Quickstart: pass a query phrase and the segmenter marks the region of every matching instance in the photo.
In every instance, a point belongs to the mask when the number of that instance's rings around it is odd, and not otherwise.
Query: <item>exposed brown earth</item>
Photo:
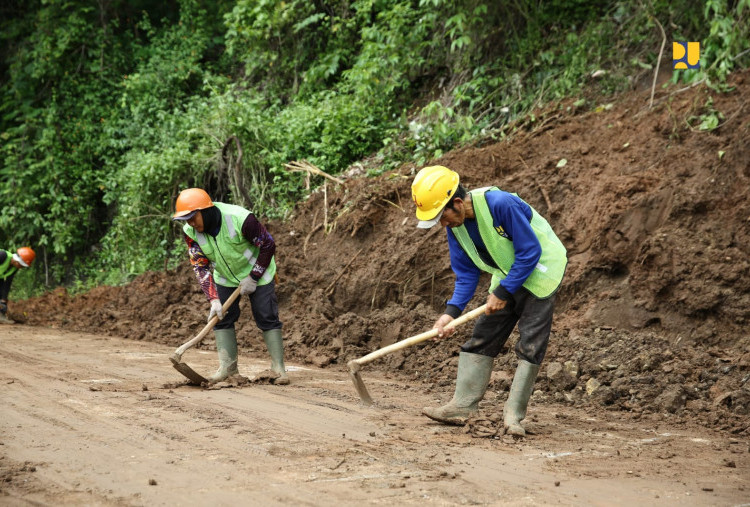
[[[513,351],[500,356],[478,417],[462,430],[436,425],[418,414],[422,405],[444,402],[452,395],[459,344],[468,336],[469,324],[450,340],[425,342],[367,365],[362,372],[379,404],[373,412],[362,408],[346,375],[346,361],[430,328],[454,288],[443,230],[417,231],[409,185],[417,168],[408,166],[376,178],[351,177],[341,186],[326,185],[300,204],[288,222],[267,224],[278,244],[279,298],[289,364],[298,366],[287,392],[271,385],[235,383],[233,389],[207,390],[184,388],[166,353],[195,335],[204,325],[208,307],[187,262],[174,271],[145,273],[125,287],[103,287],[72,297],[62,288],[30,300],[11,302],[11,315],[26,326],[0,327],[6,421],[1,427],[3,497],[17,503],[86,503],[118,505],[253,500],[276,503],[374,502],[375,495],[397,503],[452,503],[735,504],[747,501],[750,475],[750,175],[750,72],[732,77],[733,92],[720,94],[702,87],[658,92],[654,109],[648,109],[648,93],[631,93],[611,105],[582,109],[566,103],[538,113],[536,121],[521,125],[507,140],[457,150],[436,161],[459,172],[469,188],[492,184],[516,193],[547,217],[568,249],[570,263],[559,297],[552,337],[530,407],[527,440],[518,443],[502,435],[500,417],[516,361]],[[239,327],[241,373],[267,369],[262,341],[245,301]],[[200,349],[186,353],[186,360],[207,373],[216,363],[210,339]],[[112,482],[119,469],[109,465],[127,454],[138,478]],[[701,115],[723,114],[719,129],[700,132]],[[212,456],[208,475],[198,473],[207,456]],[[533,477],[539,486],[524,488],[523,477]],[[485,302],[483,287],[469,308]],[[174,488],[169,493],[157,488],[164,480]],[[244,442],[238,454],[228,441]],[[334,440],[337,431],[354,440]],[[85,467],[101,467],[92,477]],[[214,481],[227,480],[229,492]],[[155,446],[138,444],[154,438]]]
[[[507,140],[457,150],[436,161],[459,172],[469,188],[493,184],[518,194],[547,218],[569,250],[569,267],[560,293],[550,345],[529,410],[549,429],[534,436],[536,445],[589,416],[594,433],[605,431],[608,424],[667,426],[719,432],[744,451],[736,465],[748,476],[747,440],[750,433],[750,185],[750,72],[732,76],[733,91],[721,94],[700,86],[685,90],[668,89],[658,92],[653,110],[648,108],[648,93],[633,93],[591,110],[565,103],[537,113],[535,122],[521,125]],[[289,362],[342,375],[347,361],[431,327],[452,291],[453,282],[443,230],[418,231],[409,189],[416,167],[407,166],[375,178],[351,177],[341,186],[327,185],[299,204],[288,222],[267,224],[276,240],[280,280],[278,291]],[[43,326],[177,346],[198,333],[209,309],[187,262],[174,271],[145,273],[125,287],[101,287],[71,298],[62,288],[30,300],[11,302],[11,315],[28,326]],[[426,342],[367,365],[367,372],[420,394],[398,406],[416,417],[409,424],[430,425],[417,416],[425,395],[437,404],[452,396],[459,344],[468,336],[468,325],[449,340]],[[497,437],[498,420],[516,361],[512,348],[497,359],[491,384],[480,413],[464,431],[476,437]],[[241,355],[266,357],[260,336],[245,301],[238,331]],[[699,130],[701,116],[722,113],[720,127],[709,132]],[[465,441],[460,429],[441,434],[449,442]],[[484,303],[486,282],[469,308]],[[548,413],[562,413],[551,430]],[[656,459],[647,466],[656,469],[663,463]],[[212,350],[210,339],[201,348]]]
[[[750,72],[733,76],[734,91],[721,95],[702,86],[685,91],[668,90],[657,94],[654,109],[648,109],[648,93],[634,93],[590,111],[563,104],[538,114],[536,122],[520,126],[508,141],[454,151],[436,162],[458,171],[469,188],[491,184],[517,193],[547,217],[569,250],[569,266],[560,296],[550,347],[538,385],[542,398],[605,410],[622,410],[632,414],[655,412],[675,420],[690,420],[747,435],[750,410],[750,333],[750,135],[749,114]],[[289,357],[318,367],[342,367],[348,360],[429,328],[453,289],[443,230],[417,231],[409,189],[415,167],[407,166],[376,178],[351,178],[342,186],[329,186],[298,206],[289,222],[268,224],[278,244],[281,283],[278,289]],[[207,306],[187,264],[175,271],[146,273],[124,288],[101,287],[72,298],[61,288],[38,298],[11,305],[15,317],[32,325],[61,327],[178,345],[202,328]],[[458,344],[468,329],[453,340],[417,346],[372,365],[447,393],[454,376]],[[238,333],[243,348],[254,350],[262,343],[246,309]],[[715,110],[724,114],[720,127],[710,132],[699,131],[700,117]],[[510,372],[515,360],[512,352],[497,359],[496,371]],[[504,376],[498,376],[491,389],[502,394],[508,387]],[[586,386],[600,385],[592,395],[586,395]],[[484,301],[482,288],[471,307]]]

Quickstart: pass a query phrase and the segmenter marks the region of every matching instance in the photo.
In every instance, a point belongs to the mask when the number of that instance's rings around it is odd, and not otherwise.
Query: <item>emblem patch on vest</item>
[[[509,236],[507,234],[501,226],[496,226],[494,227],[498,234],[505,238],[508,238]]]

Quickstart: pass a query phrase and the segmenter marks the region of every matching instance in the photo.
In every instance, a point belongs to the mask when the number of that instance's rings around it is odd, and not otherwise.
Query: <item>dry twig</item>
[[[299,161],[293,161],[285,165],[286,168],[293,172],[305,172],[309,174],[317,175],[322,176],[333,181],[338,184],[342,184],[345,182],[340,179],[330,175],[320,169],[307,161],[303,159]]]
[[[651,92],[649,108],[650,109],[653,107],[654,95],[662,56],[666,42],[666,34],[663,27],[659,21],[655,16],[652,16],[661,31],[662,35],[662,42],[657,61],[657,64],[655,69],[653,82]]]
[[[303,248],[303,256],[306,256],[306,251],[307,245],[312,235],[316,232],[322,228],[323,228],[323,224],[321,223],[316,226],[309,232],[304,241]]]
[[[546,203],[548,211],[548,214],[551,215],[553,210],[552,208],[552,204],[549,197],[547,192],[544,187],[540,184],[538,184],[538,185]]]
[[[356,258],[360,255],[364,248],[362,248],[352,257],[348,263],[344,266],[336,277],[329,285],[326,289],[325,292],[326,295],[330,295],[331,291],[337,282]]]

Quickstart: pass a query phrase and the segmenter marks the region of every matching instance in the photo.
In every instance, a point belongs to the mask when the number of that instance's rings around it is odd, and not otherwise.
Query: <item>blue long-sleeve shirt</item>
[[[507,300],[520,288],[533,271],[542,254],[541,246],[530,224],[532,217],[531,207],[519,198],[507,192],[498,190],[484,193],[492,218],[494,228],[501,227],[506,237],[512,241],[515,253],[515,259],[508,273],[492,293],[500,299]],[[446,228],[452,269],[456,276],[454,293],[447,303],[446,312],[455,318],[459,316],[476,291],[481,272],[461,246],[450,228]],[[480,235],[476,219],[465,219],[464,225],[482,260],[490,266],[497,268],[497,264],[492,259]]]

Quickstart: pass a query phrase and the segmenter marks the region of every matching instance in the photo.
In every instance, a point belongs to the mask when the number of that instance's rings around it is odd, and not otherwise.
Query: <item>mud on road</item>
[[[173,349],[164,345],[82,333],[17,325],[0,327],[0,354],[3,415],[0,421],[0,503],[7,505],[177,505],[284,504],[305,505],[408,504],[737,505],[750,499],[750,441],[698,426],[671,427],[662,421],[634,420],[620,413],[592,413],[567,405],[530,403],[529,436],[521,443],[508,438],[475,438],[464,429],[435,424],[418,414],[422,406],[444,401],[444,393],[436,395],[423,386],[387,378],[380,372],[363,368],[363,377],[378,405],[369,409],[361,404],[345,371],[289,363],[292,385],[285,387],[262,384],[206,389],[187,386],[167,360]],[[215,352],[191,350],[184,357],[197,371],[210,372],[216,365]],[[268,367],[266,358],[240,353],[240,373],[250,378]]]
[[[506,140],[456,150],[435,161],[458,171],[468,188],[494,185],[517,194],[545,216],[568,249],[569,264],[558,297],[550,344],[536,386],[545,401],[567,403],[601,417],[611,410],[647,418],[660,413],[666,423],[695,423],[745,438],[750,437],[750,121],[750,70],[731,75],[728,93],[718,93],[703,85],[684,89],[658,87],[653,108],[649,108],[651,90],[635,91],[599,105],[590,97],[582,108],[574,101],[546,106],[531,120],[509,127]],[[430,328],[453,291],[453,279],[443,230],[417,230],[409,186],[418,167],[407,165],[373,178],[349,170],[342,185],[322,185],[295,208],[286,221],[266,223],[277,244],[279,306],[288,358],[316,368],[342,368],[349,360]],[[69,295],[63,287],[29,300],[9,303],[14,319],[28,323],[161,343],[177,347],[201,328],[209,307],[186,260],[175,269],[146,272],[124,287],[97,287],[85,294]],[[370,367],[400,375],[403,382],[420,382],[440,396],[451,390],[455,377],[459,338],[429,347],[412,347]],[[498,358],[490,391],[507,393],[515,359],[512,349]],[[237,329],[242,349],[261,353],[257,332],[246,305]],[[701,131],[698,118],[719,111],[726,119],[713,131]],[[469,310],[485,302],[488,279],[484,279]]]
[[[458,350],[470,327],[459,330],[453,339],[420,344],[363,367],[363,376],[379,406],[369,409],[360,405],[346,373],[346,362],[430,328],[452,292],[454,279],[442,230],[417,231],[409,186],[418,167],[408,164],[376,177],[363,177],[364,169],[378,169],[374,159],[345,173],[343,185],[322,184],[283,221],[266,222],[277,243],[279,309],[293,384],[287,388],[258,384],[211,390],[183,387],[167,356],[202,328],[209,308],[186,261],[169,271],[158,266],[122,287],[101,287],[72,296],[62,287],[35,298],[8,304],[13,318],[30,326],[0,328],[2,400],[2,499],[8,503],[167,504],[190,503],[410,504],[507,503],[729,505],[748,503],[750,419],[750,291],[750,70],[732,74],[726,94],[702,86],[658,88],[650,109],[650,90],[634,91],[602,104],[597,96],[546,106],[527,121],[509,126],[506,140],[465,147],[432,162],[457,170],[468,189],[492,185],[517,194],[545,216],[568,249],[569,264],[558,297],[549,348],[536,383],[527,425],[532,434],[521,443],[496,435],[516,361],[511,335],[508,352],[498,357],[480,413],[465,429],[437,425],[419,415],[422,406],[447,402],[453,392]],[[263,344],[245,300],[237,331],[241,371],[249,377],[267,368]],[[210,339],[185,359],[202,373],[213,371],[216,354]],[[699,118],[720,113],[724,119],[716,129],[702,132]],[[484,278],[468,310],[485,302],[488,280]]]

